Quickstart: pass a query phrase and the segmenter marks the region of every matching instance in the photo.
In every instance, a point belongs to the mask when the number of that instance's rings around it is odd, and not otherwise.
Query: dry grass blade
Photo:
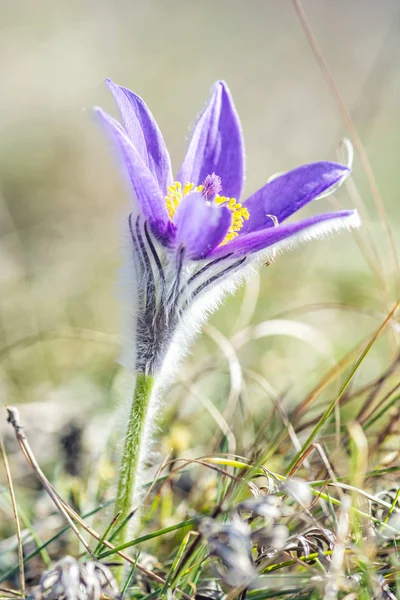
[[[290,472],[313,442],[327,421],[330,417],[336,406],[340,401],[349,385],[354,375],[355,374],[372,347],[378,339],[396,313],[400,305],[400,300],[398,300],[384,321],[372,337],[355,363],[348,377],[347,377],[338,394],[331,403],[305,442],[301,451],[297,453],[297,454],[291,462],[288,468],[288,472]]]
[[[272,401],[279,415],[296,451],[301,450],[301,444],[299,440],[282,401],[284,399],[280,396],[263,376],[251,370],[246,370],[246,375],[258,384],[263,391],[267,393],[269,397]],[[264,427],[260,427],[260,431],[264,432]],[[269,422],[271,416],[268,416],[267,423]],[[253,446],[257,446],[256,442]]]
[[[225,477],[233,482],[239,482],[240,478],[212,464],[208,462],[212,462],[213,458],[206,456],[198,459],[193,459],[177,458],[169,461],[165,463],[163,469],[165,469],[181,461],[182,465],[172,468],[169,473],[168,478],[164,479],[160,485],[159,494],[161,490],[174,475],[179,472],[185,467],[192,464],[196,464],[200,465]]]
[[[23,557],[23,550],[21,532],[20,524],[13,483],[7,456],[4,445],[3,440],[0,440],[0,450],[6,474],[7,482],[9,490],[12,507],[15,521],[18,546],[19,575],[20,579],[21,596],[25,597],[25,577]]]
[[[63,502],[57,493],[48,481],[36,460],[31,450],[22,427],[20,423],[18,410],[14,407],[6,407],[8,414],[7,421],[11,424],[14,429],[15,434],[20,447],[29,464],[33,470],[56,507],[62,515],[65,518],[83,546],[93,559],[95,559],[95,555],[86,541],[82,536],[73,521],[68,514],[63,505]]]
[[[380,285],[380,289],[384,292],[385,299],[388,300],[387,295],[387,283],[385,280],[384,275],[380,267],[378,254],[371,230],[370,220],[366,214],[365,206],[361,196],[353,179],[349,177],[346,180],[344,185],[354,205],[360,213],[366,233],[366,240],[364,240],[362,234],[358,232],[355,232],[355,238],[371,271],[375,276]],[[343,154],[340,159],[343,160]]]
[[[164,579],[142,565],[123,551],[116,551],[115,553],[130,564],[133,565],[145,575],[151,579],[163,585],[166,583]],[[103,537],[92,528],[68,505],[64,504],[65,509],[80,525],[84,529],[93,537],[100,542]],[[112,550],[113,550],[117,547],[107,540],[103,540],[103,545]],[[195,599],[182,591],[177,589],[181,595],[186,600],[193,600]]]
[[[380,390],[383,386],[388,378],[395,372],[399,365],[400,361],[400,354],[398,354],[395,359],[386,371],[379,377],[374,386],[367,400],[363,403],[362,407],[357,415],[356,419],[359,423],[364,421]]]
[[[349,525],[350,521],[349,517],[349,513],[351,505],[351,500],[350,496],[345,496],[343,499],[338,521],[338,525],[336,535],[336,543],[332,553],[331,564],[328,575],[328,580],[325,587],[324,600],[337,600],[340,587],[340,581],[343,576],[343,563],[345,559],[346,544],[349,532]]]
[[[294,419],[298,420],[301,415],[307,412],[312,404],[319,396],[350,364],[354,358],[364,346],[366,342],[364,339],[363,341],[359,343],[352,349],[337,363],[323,376],[316,386],[296,408],[292,416],[292,422]]]
[[[338,482],[333,466],[329,460],[327,455],[320,443],[314,443],[313,445],[316,451],[319,455],[324,466],[326,470],[327,475],[329,475],[333,485],[336,485]],[[342,499],[342,492],[340,488],[338,488],[339,497]],[[319,474],[316,475],[319,476]]]
[[[397,287],[399,283],[400,267],[396,248],[389,222],[381,194],[374,175],[372,168],[356,127],[338,89],[327,64],[322,54],[317,41],[313,33],[302,5],[301,0],[293,0],[294,6],[316,59],[327,81],[333,96],[337,103],[343,119],[347,127],[355,147],[359,155],[370,188],[388,239],[394,267]]]
[[[400,407],[391,418],[389,422],[378,435],[375,442],[371,447],[371,454],[375,453],[380,447],[381,449],[385,440],[389,435],[393,434],[397,434],[399,429],[400,415]]]
[[[80,525],[86,532],[109,549],[114,550],[115,546],[92,528],[61,498],[42,472],[31,450],[26,437],[22,430],[22,427],[20,423],[17,409],[11,407],[7,407],[9,414],[9,422],[13,425],[19,444],[28,463],[34,469],[37,476],[40,474],[40,481],[55,503],[57,507],[61,506],[61,513],[65,516],[73,531],[78,533],[79,539],[81,539],[80,534],[75,525],[74,521]],[[142,565],[123,551],[115,551],[118,555],[132,565],[133,565],[145,575],[160,584],[165,584],[165,580]],[[186,600],[193,600],[195,599],[182,591],[177,589],[181,595]],[[90,555],[96,560],[96,558],[89,548]],[[36,470],[33,465],[37,466]]]
[[[12,597],[21,597],[21,592],[9,589],[10,588],[6,588],[0,587],[0,593],[4,593],[8,594]]]
[[[224,420],[229,424],[235,412],[242,388],[244,383],[241,365],[235,349],[230,340],[227,339],[219,330],[214,327],[207,325],[204,330],[207,335],[211,338],[221,351],[228,363],[231,385],[231,387],[223,415]]]
[[[185,382],[181,384],[190,392],[190,394],[200,402],[211,416],[227,440],[230,452],[234,453],[236,449],[236,439],[230,426],[216,406],[206,395],[199,392],[196,386]]]

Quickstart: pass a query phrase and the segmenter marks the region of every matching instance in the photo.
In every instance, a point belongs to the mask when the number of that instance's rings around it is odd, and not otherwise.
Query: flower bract
[[[231,291],[255,260],[274,257],[277,251],[294,245],[300,241],[322,236],[332,231],[359,226],[358,212],[350,210],[321,214],[287,224],[287,219],[311,201],[340,183],[349,173],[349,168],[334,162],[322,161],[300,166],[271,180],[247,198],[242,198],[244,178],[244,145],[240,121],[227,84],[221,81],[215,83],[208,103],[198,119],[181,166],[174,178],[172,171],[170,157],[160,129],[145,102],[131,90],[106,80],[121,113],[122,125],[101,109],[96,109],[99,119],[116,150],[132,196],[133,207],[128,219],[130,253],[128,269],[133,276],[133,284],[130,289],[133,325],[127,328],[132,351],[123,362],[138,372],[155,373],[160,369],[174,341],[184,347],[182,322],[188,327],[199,322],[206,311],[212,309],[224,292]]]

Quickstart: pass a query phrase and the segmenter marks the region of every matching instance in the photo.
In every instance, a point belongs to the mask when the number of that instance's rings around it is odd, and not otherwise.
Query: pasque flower
[[[136,324],[130,328],[130,346],[134,351],[124,363],[138,372],[153,373],[158,371],[183,318],[189,315],[194,299],[214,300],[208,292],[217,287],[223,293],[224,284],[235,281],[234,275],[242,272],[254,259],[272,256],[276,251],[302,240],[318,237],[330,231],[359,225],[356,211],[344,211],[322,214],[289,224],[285,222],[291,215],[346,177],[349,172],[348,167],[332,162],[318,162],[301,166],[274,179],[243,201],[242,192],[244,177],[244,145],[240,122],[229,89],[223,81],[214,85],[210,100],[196,123],[185,157],[175,180],[173,176],[169,154],[160,130],[145,102],[133,92],[108,80],[108,85],[114,96],[122,116],[123,126],[102,110],[97,109],[100,119],[117,150],[131,190],[134,206],[128,221],[131,243],[132,270],[137,288],[131,301],[135,306],[134,317]]]
[[[274,178],[246,199],[242,200],[244,176],[244,145],[240,122],[228,86],[222,81],[215,83],[208,104],[198,118],[185,157],[175,179],[172,174],[170,158],[162,135],[146,103],[133,92],[108,80],[107,84],[114,96],[122,117],[122,125],[101,109],[96,109],[101,122],[116,149],[132,195],[133,207],[128,219],[130,272],[133,284],[129,288],[132,317],[126,334],[132,351],[123,362],[137,373],[135,396],[122,464],[117,507],[126,513],[128,509],[127,488],[137,485],[135,473],[143,457],[143,438],[153,377],[164,368],[169,371],[174,360],[167,358],[172,349],[184,347],[192,325],[197,323],[226,291],[232,291],[249,266],[259,259],[270,259],[279,251],[300,241],[318,237],[335,230],[358,226],[359,219],[355,210],[321,214],[291,223],[285,223],[289,217],[311,201],[342,182],[349,172],[348,167],[332,162],[318,162],[305,165]],[[128,458],[129,453],[136,453],[136,458]]]

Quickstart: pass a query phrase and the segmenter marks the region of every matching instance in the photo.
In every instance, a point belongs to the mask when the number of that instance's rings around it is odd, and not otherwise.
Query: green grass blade
[[[188,526],[191,526],[197,523],[197,518],[192,518],[172,526],[167,527],[142,536],[116,547],[101,554],[98,558],[101,559],[105,558],[125,549],[136,545],[148,540],[152,539]]]
[[[307,439],[303,446],[290,463],[286,473],[290,473],[295,466],[314,441],[325,424],[332,414],[336,406],[341,399],[352,379],[367,355],[384,329],[391,319],[396,311],[400,303],[399,300],[371,339],[353,366],[349,374],[335,399],[331,403]]]

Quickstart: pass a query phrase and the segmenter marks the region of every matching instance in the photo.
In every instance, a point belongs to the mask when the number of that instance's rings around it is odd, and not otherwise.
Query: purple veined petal
[[[121,158],[122,166],[128,177],[128,182],[140,206],[141,211],[146,219],[148,219],[151,228],[156,237],[165,242],[172,234],[172,230],[165,203],[164,198],[161,194],[158,184],[152,174],[139,155],[136,149],[128,138],[125,132],[119,123],[100,108],[94,108],[99,118],[100,122]]]
[[[337,163],[321,161],[304,165],[288,172],[272,180],[248,198],[243,204],[248,210],[251,217],[244,224],[240,234],[253,232],[274,226],[274,221],[271,216],[275,216],[279,224],[301,208],[338,182],[350,172],[348,168]]]
[[[146,164],[158,183],[162,194],[166,194],[167,188],[172,182],[172,174],[170,158],[164,139],[158,126],[152,114],[143,99],[127,88],[118,85],[107,78],[106,83],[113,94],[121,114],[127,135],[145,164]]]
[[[214,173],[222,179],[222,195],[240,200],[242,190],[244,173],[244,145],[240,122],[229,90],[225,82],[219,81],[214,85],[208,105],[200,116],[196,124],[183,162],[177,179],[183,183],[189,182],[199,185],[203,182],[207,175]]]
[[[310,217],[295,223],[286,224],[242,235],[241,233],[233,240],[213,251],[209,258],[216,258],[231,253],[236,257],[248,255],[271,248],[271,253],[292,247],[303,241],[307,241],[316,238],[321,238],[330,233],[344,229],[349,229],[357,227],[361,224],[357,211],[348,210],[322,214]]]
[[[200,260],[208,256],[212,250],[222,242],[226,235],[231,225],[232,219],[232,212],[226,207],[206,202],[200,192],[194,192],[184,197],[178,207],[174,216],[173,221],[176,227],[176,233],[175,242],[176,246],[184,246],[186,250],[185,256],[192,260]]]

